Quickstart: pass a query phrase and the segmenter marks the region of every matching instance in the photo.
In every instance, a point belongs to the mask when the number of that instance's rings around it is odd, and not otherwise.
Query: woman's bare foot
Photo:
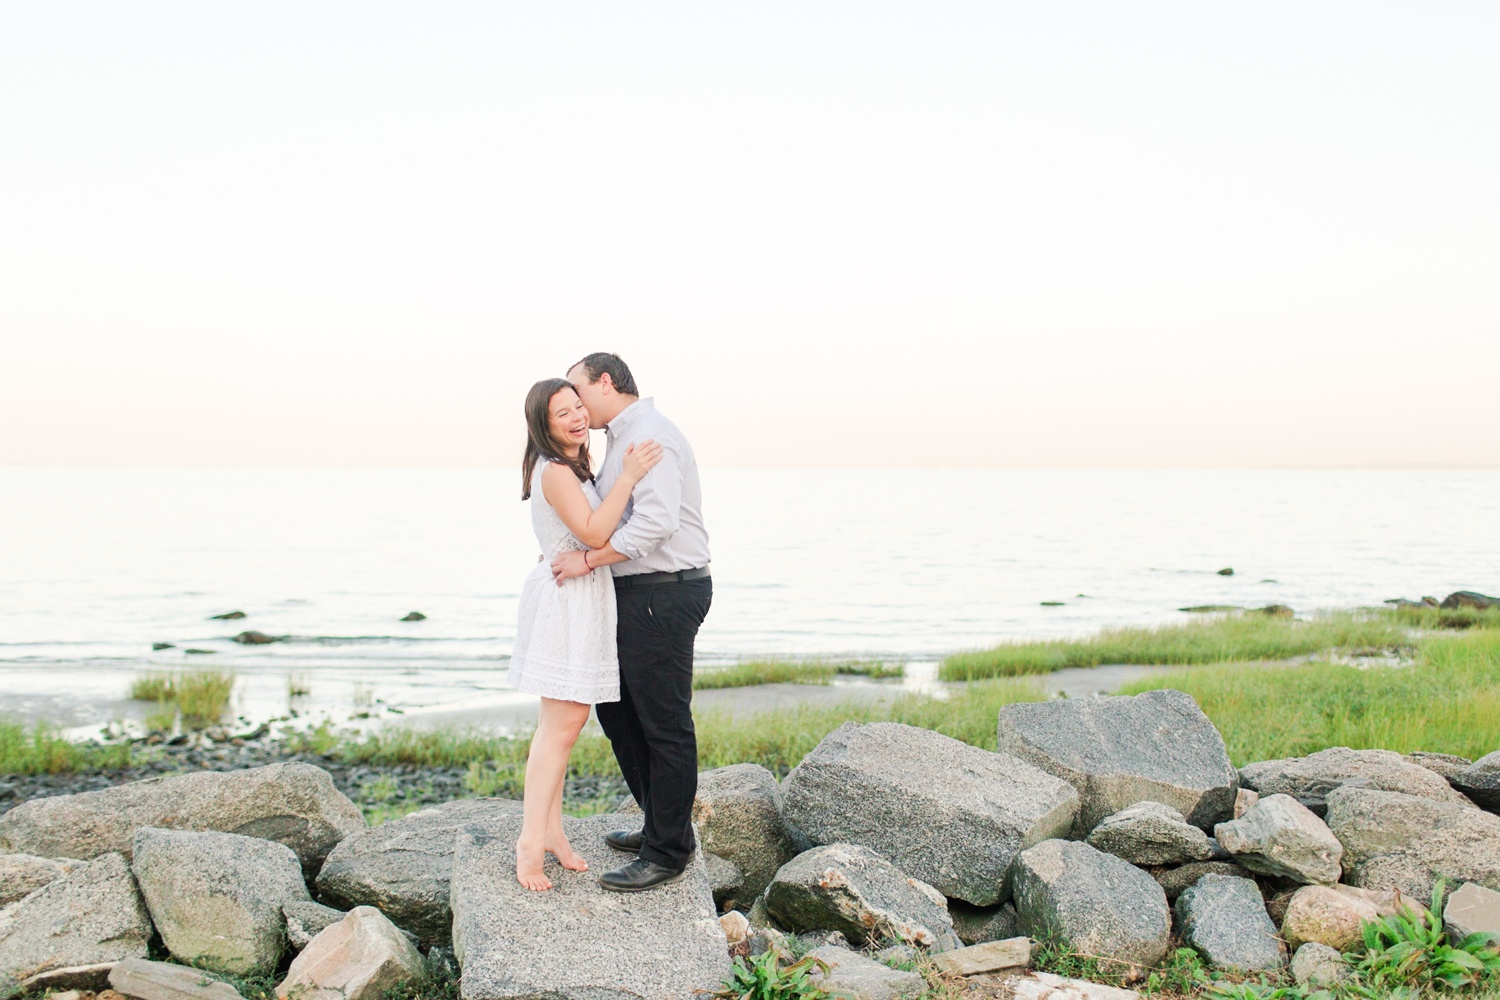
[[[518,842],[516,848],[517,858],[516,871],[518,882],[526,888],[533,891],[543,891],[552,889],[552,884],[543,873],[545,850],[542,846],[529,847]]]
[[[559,830],[550,834],[545,850],[554,855],[565,869],[577,872],[588,871],[588,866],[586,860],[572,849],[568,840]]]

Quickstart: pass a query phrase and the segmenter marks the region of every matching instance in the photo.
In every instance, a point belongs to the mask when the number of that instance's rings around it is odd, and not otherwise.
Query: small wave
[[[390,643],[411,644],[444,642],[453,643],[497,642],[505,641],[505,637],[492,636],[478,637],[410,636],[307,636],[287,635],[279,638],[278,642],[287,644],[344,645],[366,643]]]

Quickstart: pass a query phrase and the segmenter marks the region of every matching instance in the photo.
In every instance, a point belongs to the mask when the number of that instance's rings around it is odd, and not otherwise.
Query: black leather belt
[[[707,578],[711,575],[708,566],[688,570],[669,572],[657,572],[614,577],[614,582],[617,587],[629,587],[655,585],[676,582],[683,582]]]

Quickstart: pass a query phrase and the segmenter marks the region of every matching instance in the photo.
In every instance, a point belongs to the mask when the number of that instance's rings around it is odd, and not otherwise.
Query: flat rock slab
[[[272,972],[280,960],[285,940],[284,904],[309,900],[297,854],[281,843],[233,834],[147,828],[137,830],[132,868],[155,925],[170,953],[180,961],[238,974]]]
[[[1000,708],[997,727],[998,749],[1014,755],[1072,784],[1081,795],[1075,834],[1082,837],[1109,815],[1141,801],[1161,802],[1179,811],[1190,824],[1206,829],[1232,815],[1239,778],[1229,760],[1222,737],[1188,694],[1162,689],[1133,696],[1111,696],[1009,705]]]
[[[484,826],[501,819],[522,815],[521,801],[496,798],[457,800],[419,811],[346,838],[331,851],[316,879],[318,893],[325,902],[345,910],[364,905],[375,906],[426,944],[445,944],[450,940],[452,920],[449,897],[455,839],[459,830],[468,825]]]
[[[1081,842],[1050,840],[1023,851],[1016,860],[1012,877],[1020,931],[1038,940],[1055,940],[1088,955],[1144,967],[1157,965],[1168,949],[1171,922],[1164,891],[1145,871]]]
[[[400,983],[420,978],[425,970],[421,954],[407,936],[378,910],[372,907],[357,907],[338,922],[322,930],[293,961],[284,980],[277,987],[277,996],[294,1000],[379,1000]]]
[[[1335,884],[1342,875],[1343,846],[1324,821],[1291,795],[1277,793],[1263,796],[1241,819],[1215,825],[1215,840],[1241,865],[1259,873],[1287,878],[1306,884]]]
[[[813,848],[786,863],[777,871],[766,892],[766,908],[773,919],[782,927],[795,932],[839,931],[855,944],[900,942],[939,951],[960,947],[944,897],[933,888],[911,878],[875,852],[857,845],[837,844]]]
[[[1009,939],[992,941],[939,954],[932,959],[938,969],[947,975],[969,976],[1029,965],[1031,954],[1031,939],[1026,937],[1014,937]]]
[[[1469,880],[1500,892],[1500,816],[1460,803],[1346,785],[1328,792],[1327,823],[1344,848],[1345,883],[1371,889],[1398,889],[1419,901],[1428,900],[1439,877],[1454,885]]]
[[[43,858],[25,854],[0,854],[0,908],[19,901],[32,892],[67,874],[83,862]]]
[[[127,863],[121,855],[112,853],[99,857],[39,889],[6,910],[0,921],[0,996],[20,982],[56,969],[107,964],[130,958],[145,957],[153,928]]]
[[[789,774],[782,785],[786,819],[815,844],[849,843],[872,849],[910,876],[931,885],[946,896],[986,907],[1007,898],[1006,874],[1016,854],[1033,844],[1065,834],[1072,827],[1079,797],[1070,785],[1012,755],[982,750],[930,730],[891,723],[845,724],[826,736]]]
[[[896,969],[844,948],[833,946],[823,946],[810,951],[806,954],[829,965],[829,973],[816,972],[809,976],[809,980],[818,984],[839,1000],[914,1000],[926,990],[926,983],[918,973]]]
[[[1004,983],[1013,1000],[1139,1000],[1139,995],[1136,991],[1104,985],[1085,980],[1068,978],[1048,973],[1033,971]]]
[[[1098,849],[1139,866],[1172,865],[1188,862],[1209,860],[1215,854],[1209,838],[1201,829],[1188,823],[1178,810],[1159,802],[1141,802],[1106,817],[1088,834],[1087,842]]]
[[[20,983],[21,990],[26,993],[43,993],[65,991],[84,991],[97,992],[109,988],[108,978],[116,963],[102,963],[90,965],[57,968],[29,977]]]
[[[367,826],[358,808],[336,788],[327,772],[310,764],[294,762],[228,772],[207,771],[143,780],[102,790],[28,800],[0,817],[0,849],[46,857],[90,859],[112,852],[130,857],[136,830],[145,827],[227,832],[281,842],[297,853],[306,875],[313,875],[336,843]]]
[[[110,987],[120,994],[140,1000],[242,1000],[241,996],[233,986],[215,979],[200,970],[182,965],[138,959],[128,959],[117,964],[110,973],[108,980]]]
[[[1444,924],[1453,940],[1460,941],[1474,934],[1483,934],[1495,942],[1500,942],[1500,892],[1472,883],[1466,883],[1450,895],[1443,911]]]
[[[1267,913],[1260,890],[1253,880],[1210,873],[1182,893],[1176,903],[1176,913],[1184,941],[1200,953],[1210,967],[1240,973],[1280,971],[1286,965],[1286,956],[1275,926]]]
[[[1500,812],[1500,750],[1486,755],[1453,775],[1450,779],[1452,785],[1480,807],[1493,812]]]
[[[545,871],[555,887],[547,892],[529,892],[516,881],[514,845],[521,828],[521,817],[499,819],[485,828],[466,828],[458,834],[452,879],[453,940],[462,970],[462,1000],[519,1000],[542,997],[552,1000],[697,1000],[697,990],[716,991],[731,972],[726,943],[702,860],[695,857],[687,877],[675,883],[642,893],[612,893],[599,887],[598,873],[621,864],[625,857],[604,845],[602,836],[618,825],[618,817],[604,815],[579,819],[564,816],[564,830],[575,850],[587,860],[591,871],[577,874],[550,862]]]
[[[1278,793],[1292,796],[1320,816],[1325,815],[1328,792],[1345,784],[1418,796],[1443,802],[1468,803],[1443,777],[1426,767],[1410,762],[1402,754],[1386,750],[1356,750],[1336,746],[1303,757],[1257,762],[1246,765],[1239,770],[1241,783],[1265,796]]]

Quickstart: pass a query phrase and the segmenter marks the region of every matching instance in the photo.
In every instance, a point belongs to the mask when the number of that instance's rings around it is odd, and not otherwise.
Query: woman
[[[532,523],[544,555],[524,583],[520,601],[518,628],[507,681],[513,688],[542,696],[538,725],[532,739],[525,776],[523,829],[517,844],[517,879],[527,888],[538,892],[553,887],[543,871],[545,853],[552,853],[565,869],[584,872],[588,865],[570,846],[561,827],[561,799],[568,758],[593,704],[619,700],[615,597],[610,571],[603,567],[559,585],[554,582],[549,562],[563,550],[602,548],[618,525],[634,486],[661,460],[662,447],[646,440],[626,451],[621,478],[602,500],[595,486],[588,455],[589,415],[571,383],[560,378],[535,383],[524,402],[528,439],[522,465],[524,499],[531,499]]]

